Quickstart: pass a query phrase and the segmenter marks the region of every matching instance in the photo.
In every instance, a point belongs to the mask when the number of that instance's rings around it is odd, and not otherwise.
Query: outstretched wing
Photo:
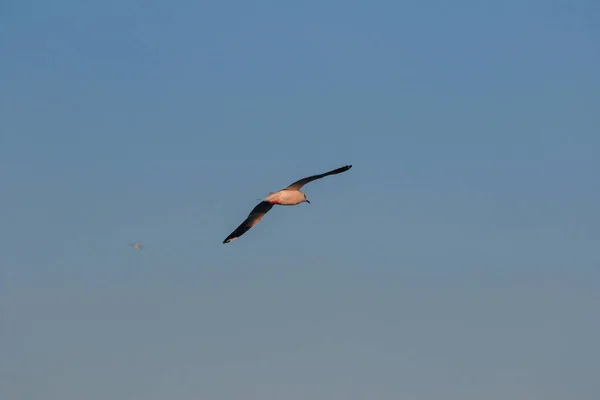
[[[291,190],[298,190],[305,185],[310,182],[331,175],[339,174],[348,170],[353,166],[351,165],[348,165],[341,167],[322,174],[310,176],[299,180],[293,183],[284,189]]]
[[[223,244],[228,243],[236,239],[241,236],[258,223],[263,216],[269,211],[270,211],[274,204],[270,203],[266,201],[262,201],[253,209],[245,220],[223,241]]]

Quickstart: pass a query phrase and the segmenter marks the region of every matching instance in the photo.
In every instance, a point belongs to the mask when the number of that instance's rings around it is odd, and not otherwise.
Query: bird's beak
[[[311,204],[311,202],[307,199],[304,200],[309,204]]]

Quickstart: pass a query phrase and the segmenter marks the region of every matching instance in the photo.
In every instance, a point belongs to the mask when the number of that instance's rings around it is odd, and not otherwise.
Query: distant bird
[[[327,176],[341,173],[350,169],[353,165],[347,165],[322,174],[306,177],[295,182],[283,189],[276,192],[271,192],[252,210],[248,216],[222,243],[225,244],[237,239],[258,223],[263,216],[275,205],[290,206],[296,205],[305,202],[310,203],[305,194],[300,191],[302,187],[312,181],[320,179]]]
[[[138,249],[142,249],[142,246],[140,244],[136,243],[135,243],[131,245],[133,248]]]

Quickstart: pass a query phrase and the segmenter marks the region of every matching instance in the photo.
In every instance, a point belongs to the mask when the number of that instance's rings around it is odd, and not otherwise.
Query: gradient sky
[[[0,398],[14,400],[250,399],[589,400],[600,399],[600,72],[600,5],[594,0],[420,1],[178,1],[106,0],[9,1],[0,2]],[[354,164],[350,171],[304,187],[312,205],[273,209],[257,226],[231,245],[221,243],[263,196],[305,176],[345,165]],[[128,246],[134,241],[146,246],[140,252]]]

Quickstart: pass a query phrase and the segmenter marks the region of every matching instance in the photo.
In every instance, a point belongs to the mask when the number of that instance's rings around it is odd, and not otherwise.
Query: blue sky
[[[107,0],[99,3],[60,0],[0,3],[0,273],[0,397],[13,400],[196,399],[470,399],[599,399],[600,213],[600,134],[600,7],[594,1],[382,1],[224,2]],[[257,226],[231,245],[221,243],[263,196],[307,175],[353,163],[351,171],[305,186],[311,205],[273,209]],[[128,246],[133,241],[146,246],[140,252]]]

